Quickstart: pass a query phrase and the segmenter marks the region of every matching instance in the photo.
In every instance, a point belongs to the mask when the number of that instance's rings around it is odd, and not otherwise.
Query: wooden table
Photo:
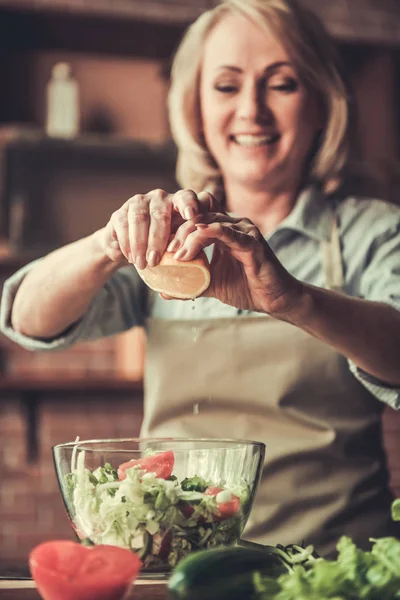
[[[41,600],[41,597],[36,588],[35,583],[31,580],[0,580],[0,600]],[[135,584],[133,589],[127,600],[167,600],[167,596],[165,582],[142,580],[138,580]]]

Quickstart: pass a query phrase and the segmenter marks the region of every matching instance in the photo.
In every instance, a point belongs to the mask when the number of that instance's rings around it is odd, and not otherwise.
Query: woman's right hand
[[[122,207],[113,213],[105,228],[101,232],[101,244],[104,252],[112,261],[123,265],[129,263],[143,270],[147,265],[156,266],[164,253],[172,236],[183,222],[188,221],[205,212],[220,210],[216,205],[216,201],[211,194],[204,192],[197,195],[190,189],[180,190],[174,194],[170,194],[160,188],[145,194],[136,194],[124,203]]]

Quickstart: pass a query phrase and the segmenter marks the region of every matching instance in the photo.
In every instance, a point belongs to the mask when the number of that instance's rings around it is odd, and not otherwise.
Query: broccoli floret
[[[207,489],[208,483],[202,478],[196,475],[190,478],[186,478],[181,482],[181,486],[182,490],[187,491],[194,491],[202,493]]]

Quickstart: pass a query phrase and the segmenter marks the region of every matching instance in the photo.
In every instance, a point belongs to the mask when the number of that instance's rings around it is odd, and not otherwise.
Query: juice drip
[[[192,338],[193,342],[197,342],[198,336],[198,329],[197,325],[194,325],[192,328]],[[195,299],[192,299],[193,304],[192,307],[192,311],[196,310],[195,309]]]
[[[192,328],[192,340],[195,344],[196,343],[198,338],[198,329],[196,325],[195,324]],[[199,402],[195,402],[193,405],[193,413],[194,415],[198,415],[200,411],[199,410]],[[192,299],[193,304],[192,307],[192,311],[195,311],[195,299]]]
[[[210,405],[212,401],[211,393],[210,395],[209,393],[207,400],[203,400],[200,402],[195,402],[193,405],[193,414],[197,416],[200,412],[200,405],[201,403],[203,410],[205,407],[205,405]],[[197,325],[195,324],[191,327],[192,333],[192,340],[195,344],[198,340],[198,334],[199,330]],[[196,307],[195,304],[195,299],[193,299],[192,311],[194,311]]]

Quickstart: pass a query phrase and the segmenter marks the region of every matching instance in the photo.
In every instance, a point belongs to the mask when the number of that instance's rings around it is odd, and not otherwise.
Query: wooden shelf
[[[210,0],[98,0],[43,0],[0,0],[0,7],[11,9],[15,11],[48,14],[61,14],[66,15],[117,18],[142,21],[157,22],[167,25],[171,23],[178,24],[188,24],[206,10],[217,3]]]
[[[11,51],[24,52],[49,50],[68,51],[123,56],[127,55],[166,61],[172,55],[178,44],[184,30],[191,20],[202,11],[186,12],[177,6],[171,9],[168,4],[158,3],[164,9],[149,9],[153,3],[146,2],[116,2],[112,1],[88,2],[74,1],[46,2],[33,0],[29,2],[19,2],[0,0],[0,52],[7,53]]]
[[[218,0],[27,0],[0,0],[0,48],[39,49],[62,49],[117,54],[128,54],[164,59],[171,56],[185,28],[205,10],[218,4]],[[340,40],[355,43],[400,46],[400,12],[397,0],[332,0],[325,2],[318,0],[302,0],[303,4],[310,8],[322,19],[333,36]]]
[[[30,580],[9,580],[5,579],[0,581],[0,600],[30,600],[40,600],[41,597],[38,592],[34,583]],[[166,600],[167,594],[165,581],[151,580],[142,580],[138,579],[132,589],[127,600]]]
[[[72,138],[61,138],[47,136],[43,131],[37,128],[5,126],[0,126],[0,147],[30,152],[43,152],[48,165],[55,153],[62,154],[63,159],[82,161],[82,159],[93,158],[122,166],[133,163],[141,169],[144,165],[147,169],[154,168],[154,162],[158,163],[156,168],[162,168],[169,172],[174,171],[176,156],[176,150],[172,141],[161,144],[150,143],[130,138],[113,135],[86,133]]]
[[[13,392],[22,393],[30,392],[35,395],[49,392],[53,393],[70,392],[94,393],[133,392],[141,392],[143,389],[143,382],[120,377],[95,377],[91,376],[87,377],[46,377],[0,376],[0,392]]]
[[[132,194],[132,190],[138,191],[158,188],[176,190],[175,173],[176,150],[172,142],[151,143],[115,135],[97,134],[83,134],[71,139],[47,137],[41,129],[5,126],[0,129],[0,165],[3,175],[0,187],[1,204],[0,209],[0,224],[2,241],[11,248],[15,256],[7,256],[7,247],[0,248],[0,274],[6,273],[14,260],[39,257],[56,248],[81,238],[104,226],[110,216]],[[77,197],[80,193],[85,193],[85,202],[83,207]],[[79,220],[75,218],[78,210],[82,216]],[[61,223],[58,218],[60,213],[64,215]]]

